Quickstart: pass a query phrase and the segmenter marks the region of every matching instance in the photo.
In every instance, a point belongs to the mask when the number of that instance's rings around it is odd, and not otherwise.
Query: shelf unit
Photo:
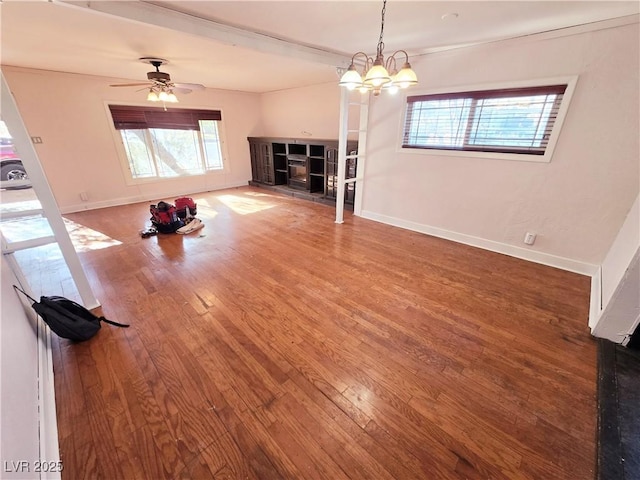
[[[327,149],[326,145],[309,145],[308,163],[309,177],[309,185],[311,193],[318,192],[324,192],[326,183],[326,171],[325,164],[326,160],[325,156],[328,149]]]
[[[305,192],[315,197],[335,202],[337,191],[337,174],[338,144],[337,140],[297,139],[268,138],[264,137],[249,137],[252,172],[252,183],[261,185],[282,186],[295,191]],[[345,200],[347,204],[353,205],[355,194],[355,185],[350,183],[345,193]],[[347,178],[355,177],[356,164],[354,158],[347,169]],[[357,142],[349,142],[348,147],[349,153],[357,150]]]
[[[278,185],[287,184],[287,169],[286,148],[286,144],[280,143],[273,143],[272,146],[273,157],[274,167],[274,184]]]

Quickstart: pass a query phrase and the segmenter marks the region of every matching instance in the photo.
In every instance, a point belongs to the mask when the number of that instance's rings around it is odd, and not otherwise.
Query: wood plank
[[[190,476],[187,478],[211,478],[217,480],[233,480],[237,479],[256,480],[260,480],[250,467],[247,459],[239,449],[237,445],[230,435],[226,434],[214,441],[200,454],[195,464],[189,467]],[[206,472],[210,472],[210,475],[202,476]]]
[[[324,479],[328,478],[337,479],[345,479],[349,478],[346,473],[334,459],[325,453],[318,441],[317,435],[309,432],[302,423],[303,418],[296,414],[296,411],[291,412],[292,402],[287,401],[291,395],[287,393],[273,402],[269,408],[279,419],[270,425],[268,429],[278,444],[288,452],[287,456],[295,463],[306,478],[313,478]],[[289,413],[283,415],[284,411]]]
[[[366,450],[357,444],[353,444],[350,434],[343,430],[341,425],[332,418],[325,414],[321,408],[307,397],[305,393],[297,387],[296,383],[288,381],[286,385],[289,395],[283,396],[283,402],[296,417],[310,434],[314,435],[323,450],[328,453],[331,457],[350,478],[390,479],[394,477]]]
[[[338,424],[352,440],[357,445],[362,448],[378,461],[388,471],[398,478],[411,478],[411,471],[417,471],[420,465],[418,460],[403,450],[394,449],[391,441],[378,442],[368,433],[369,427],[374,422],[370,420],[364,428],[351,418],[340,406],[317,389],[301,375],[294,375],[291,380],[299,390],[298,397],[306,403],[310,400],[319,407],[318,414],[323,417],[330,418]]]

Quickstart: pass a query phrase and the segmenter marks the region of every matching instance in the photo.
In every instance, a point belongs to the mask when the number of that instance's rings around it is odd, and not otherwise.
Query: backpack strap
[[[127,328],[131,325],[119,323],[111,320],[106,319],[103,315],[99,317],[97,316],[91,312],[88,313],[90,313],[97,319],[99,320],[115,326],[125,328]],[[80,309],[87,310],[86,308],[80,305],[72,300],[68,299],[66,299],[66,300]]]
[[[38,302],[34,299],[23,290],[14,284],[13,287],[15,290],[20,292],[33,302],[36,303]]]
[[[105,322],[114,326],[125,328],[127,328],[131,325],[119,323],[111,320],[106,319],[104,316],[100,316],[102,317],[98,317],[99,320]]]
[[[111,320],[106,319],[103,315],[99,317],[89,311],[95,318],[99,320],[115,326],[125,328],[127,328],[131,325],[119,323]],[[66,299],[66,300],[80,309],[87,310],[86,308],[80,305],[72,300],[68,299]]]

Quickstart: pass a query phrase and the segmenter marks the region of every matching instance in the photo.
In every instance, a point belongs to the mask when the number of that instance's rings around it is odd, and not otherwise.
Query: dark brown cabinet
[[[250,142],[250,150],[252,169],[252,177],[253,181],[265,184],[272,185],[274,184],[274,166],[272,145],[269,142],[260,141],[256,142]]]
[[[252,182],[260,185],[281,186],[293,192],[305,192],[316,198],[336,202],[337,188],[338,141],[333,140],[286,139],[254,137],[248,137],[252,170]],[[354,201],[355,191],[355,184],[351,183],[347,185],[345,193],[345,202],[352,205]],[[347,159],[347,178],[355,178],[356,159]],[[348,142],[347,154],[355,153],[357,148],[357,142]]]

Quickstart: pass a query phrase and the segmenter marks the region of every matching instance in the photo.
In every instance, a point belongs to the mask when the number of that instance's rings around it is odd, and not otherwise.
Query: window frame
[[[577,82],[578,76],[564,76],[551,78],[514,82],[506,82],[487,84],[480,84],[432,89],[414,92],[404,96],[403,108],[400,117],[397,149],[398,153],[438,156],[444,156],[506,160],[546,163],[551,161]],[[408,97],[427,95],[444,95],[449,94],[453,95],[463,92],[468,92],[533,88],[557,85],[566,84],[567,86],[544,154],[517,153],[474,150],[461,150],[433,147],[417,147],[403,146],[407,113]]]
[[[124,175],[125,184],[131,186],[156,183],[183,181],[187,179],[196,179],[211,176],[228,174],[230,170],[226,145],[227,145],[225,127],[223,120],[217,120],[218,135],[220,146],[220,150],[222,158],[222,169],[208,170],[201,174],[186,175],[171,177],[146,177],[134,178],[120,131],[115,128],[113,118],[109,106],[135,107],[148,108],[149,104],[127,102],[105,101],[104,106],[111,130],[120,165]],[[224,111],[220,108],[215,107],[201,108],[180,106],[179,108],[183,110],[187,109],[192,110],[206,110],[219,111],[223,119],[224,117]],[[202,155],[204,155],[204,142],[202,141],[199,146]],[[149,136],[150,132],[145,128],[145,136]]]

